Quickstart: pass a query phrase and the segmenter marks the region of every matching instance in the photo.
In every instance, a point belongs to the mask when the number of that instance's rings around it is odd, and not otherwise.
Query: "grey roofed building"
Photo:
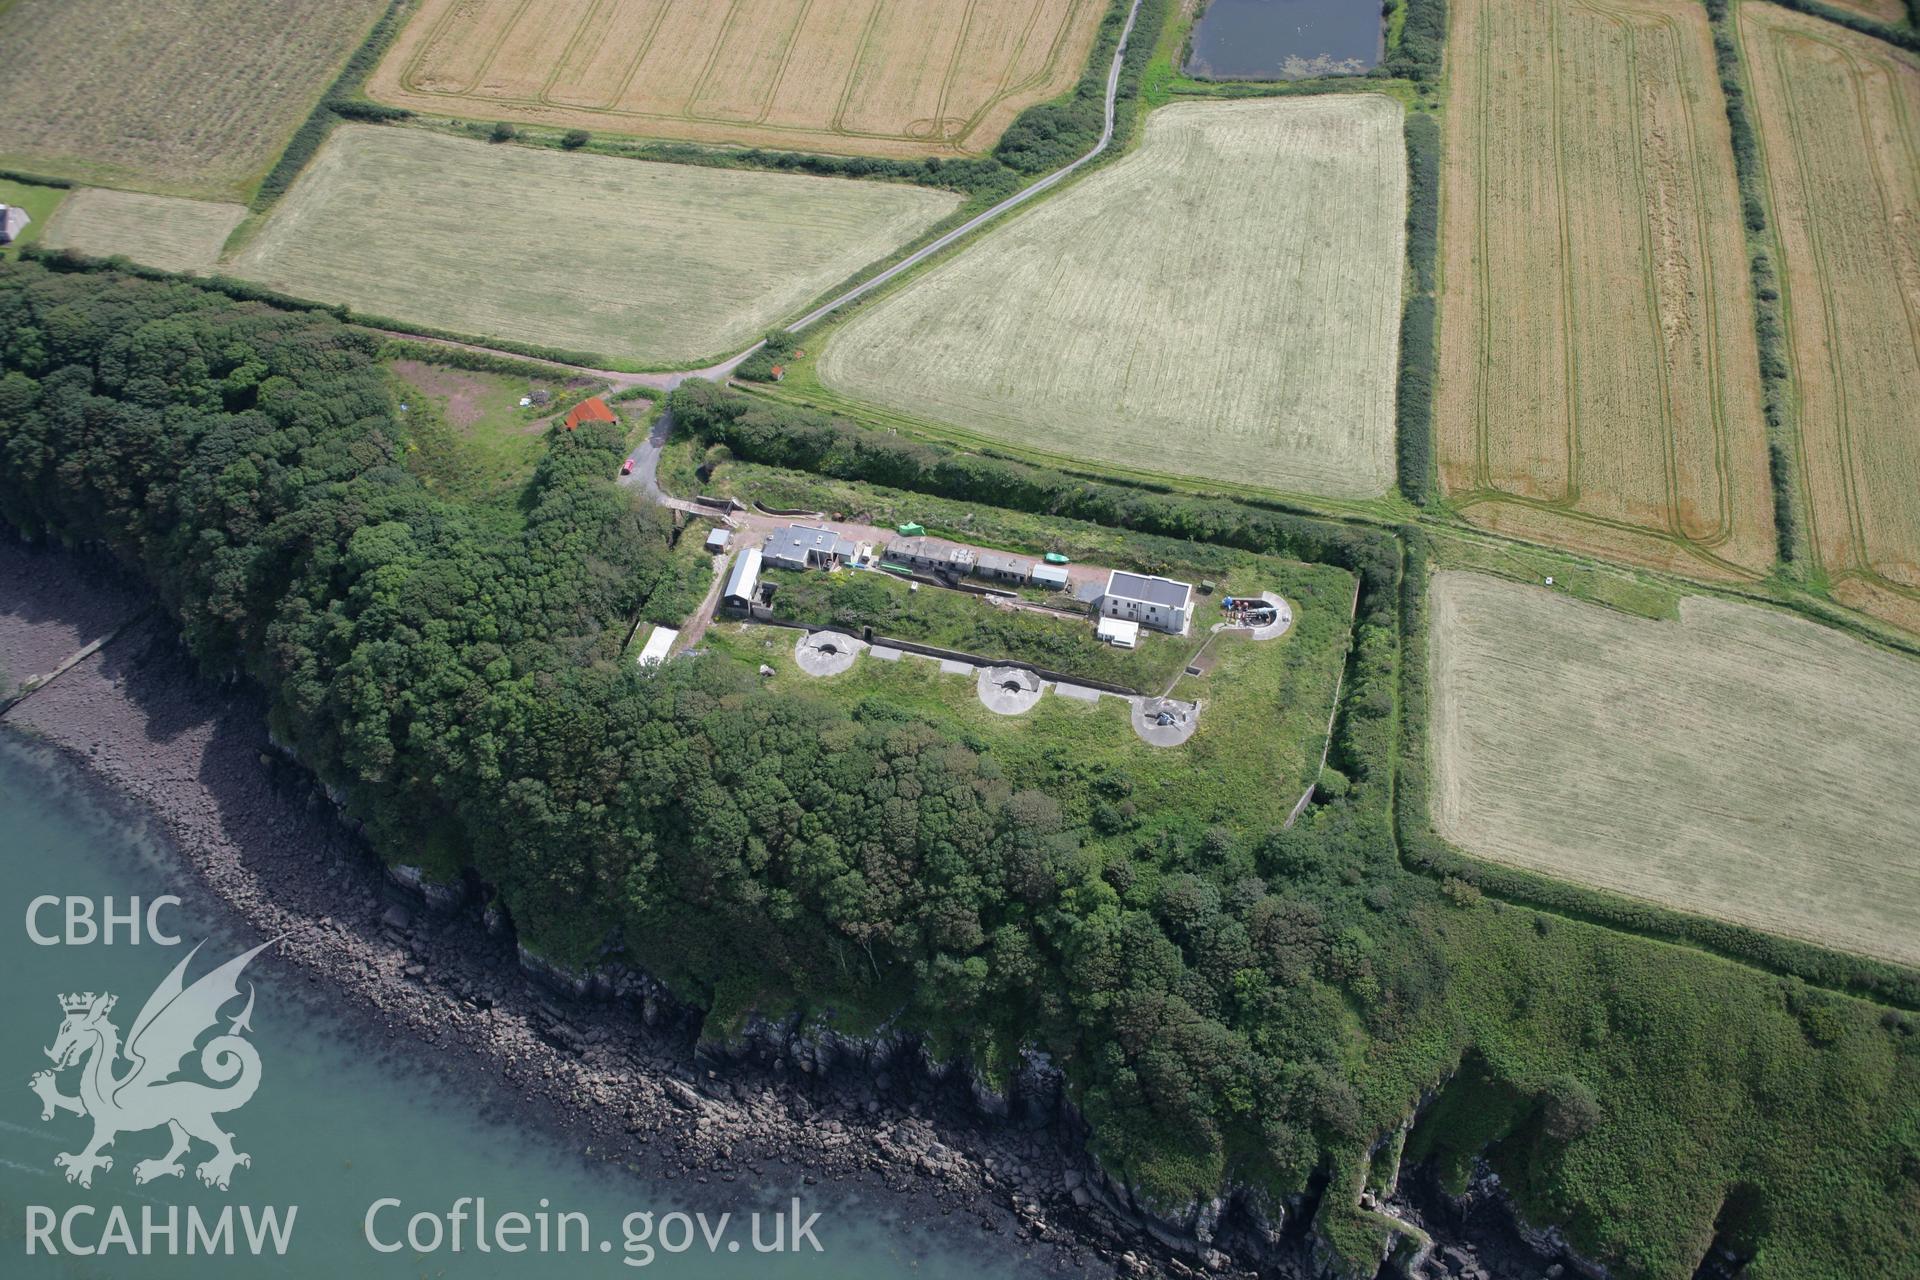
[[[1136,574],[1115,570],[1110,576],[1106,594],[1172,608],[1186,607],[1190,600],[1192,589],[1190,584],[1154,576]]]
[[[1065,590],[1069,584],[1069,575],[1066,566],[1043,564],[1035,565],[1029,576],[1031,582],[1036,585],[1052,588],[1056,590]]]
[[[734,565],[723,593],[723,602],[732,607],[745,608],[752,604],[763,557],[759,549],[750,547],[742,551]]]
[[[1176,635],[1185,633],[1193,588],[1190,584],[1154,576],[1116,570],[1111,573],[1101,603],[1101,613],[1107,616],[1137,622],[1154,629]]]
[[[8,244],[18,236],[32,220],[25,210],[17,206],[0,204],[0,245]]]
[[[724,528],[716,527],[709,532],[705,541],[705,549],[716,552],[723,550],[728,546],[731,536],[730,531]]]
[[[914,568],[937,569],[964,576],[973,573],[975,561],[974,549],[929,536],[912,536],[894,539],[886,544],[886,556]]]
[[[818,565],[829,566],[855,555],[857,548],[855,544],[829,529],[795,524],[769,535],[765,544],[764,557],[766,562],[779,567],[804,570]]]
[[[975,572],[981,577],[1004,582],[1023,584],[1030,580],[1036,563],[1030,558],[990,551],[980,551],[977,557]]]

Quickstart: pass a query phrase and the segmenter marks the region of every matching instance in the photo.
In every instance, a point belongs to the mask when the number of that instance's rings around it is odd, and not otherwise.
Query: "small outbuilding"
[[[730,531],[721,527],[715,527],[708,533],[704,544],[707,551],[713,553],[724,551],[729,544],[731,537]]]
[[[574,430],[583,423],[594,422],[614,423],[618,420],[613,412],[601,398],[596,396],[588,398],[577,405],[568,413],[564,421],[565,428],[570,431]]]
[[[723,593],[723,602],[727,607],[743,611],[749,609],[754,600],[762,564],[762,554],[759,548],[749,547],[742,551],[733,567]]]
[[[9,244],[20,235],[31,222],[31,218],[22,207],[0,204],[0,245]]]
[[[1098,621],[1096,632],[1098,639],[1119,648],[1130,649],[1137,648],[1140,628],[1139,623],[1111,617],[1102,616]]]
[[[1028,558],[998,552],[980,551],[977,556],[975,573],[981,578],[996,582],[1015,585],[1024,585],[1029,581],[1036,566],[1034,561]]]
[[[886,545],[886,558],[914,569],[942,572],[959,577],[969,576],[975,571],[976,554],[973,549],[928,536],[910,536],[893,539]]]
[[[637,665],[644,667],[657,666],[666,660],[679,634],[677,629],[656,625],[642,649],[637,659]]]
[[[1033,585],[1059,591],[1067,590],[1069,583],[1068,569],[1061,565],[1048,563],[1036,565],[1028,577]]]

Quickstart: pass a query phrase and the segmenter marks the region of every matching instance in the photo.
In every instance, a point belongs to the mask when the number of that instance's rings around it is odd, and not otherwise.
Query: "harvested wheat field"
[[[1765,571],[1773,560],[1772,506],[1739,193],[1705,10],[1692,0],[1553,0],[1528,4],[1453,0],[1449,52],[1453,88],[1447,121],[1442,318],[1437,418],[1443,483],[1470,521],[1505,532],[1696,576],[1745,578]]]
[[[383,102],[431,113],[707,142],[893,157],[987,152],[1022,108],[1065,92],[1077,81],[1110,0],[562,0],[536,5],[524,0],[425,0],[369,82],[368,93]]]
[[[1920,632],[1920,58],[1830,24],[1766,5],[1742,5],[1740,30],[1750,72],[1774,219],[1782,249],[1788,337],[1794,383],[1808,541],[1839,599]]]
[[[829,342],[819,362],[819,381],[838,396],[922,417],[964,434],[1083,464],[1341,497],[1377,497],[1393,480],[1393,399],[1403,256],[1405,187],[1401,108],[1383,95],[1173,105],[1151,115],[1138,152],[1076,184],[850,320]]]
[[[195,0],[194,4],[129,0],[15,0],[0,11],[0,166],[98,184],[219,200],[246,200],[387,5],[380,0]]]
[[[204,272],[214,269],[227,238],[247,214],[244,205],[214,203],[140,193],[88,188],[74,192],[62,205],[43,236],[45,246],[100,257],[124,256],[144,265],[177,272]]]
[[[1780,611],[1703,597],[1684,598],[1678,621],[1652,621],[1584,603],[1545,588],[1451,570],[1434,575],[1431,604],[1436,828],[1450,841],[1477,856],[1664,905],[1908,964],[1920,964],[1920,759],[1920,664]]]
[[[957,206],[959,197],[913,186],[663,164],[472,142],[418,130],[349,124],[338,129],[228,271],[289,293],[408,323],[659,364],[682,363],[739,350],[779,319],[916,236]]]

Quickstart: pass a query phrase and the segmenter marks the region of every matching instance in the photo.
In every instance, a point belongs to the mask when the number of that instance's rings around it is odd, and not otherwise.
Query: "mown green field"
[[[359,125],[339,128],[227,271],[289,293],[408,323],[655,364],[681,364],[742,349],[774,322],[913,238],[958,206],[958,196],[911,186],[651,163],[468,141],[422,131]]]
[[[1138,151],[1049,200],[848,321],[818,358],[818,380],[831,395],[927,418],[964,436],[1080,463],[1348,498],[1375,498],[1392,484],[1394,387],[1404,238],[1405,173],[1401,107],[1386,96],[1358,96],[1177,105],[1153,113]]]
[[[218,262],[225,240],[246,216],[245,206],[98,188],[75,190],[61,206],[42,239],[47,246],[97,257],[124,256],[137,263],[166,270],[193,273],[211,271]]]
[[[1920,964],[1920,804],[1912,780],[1920,770],[1920,664],[1777,610],[1694,596],[1681,600],[1677,622],[1645,619],[1569,599],[1553,590],[1452,570],[1434,578],[1432,652],[1436,828],[1454,844],[1479,856],[1668,906],[1901,963]]]

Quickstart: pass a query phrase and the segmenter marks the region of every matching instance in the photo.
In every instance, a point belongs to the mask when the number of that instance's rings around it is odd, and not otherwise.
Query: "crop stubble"
[[[434,113],[688,140],[895,157],[977,154],[988,150],[1021,108],[1064,92],[1079,76],[1108,0],[554,0],[425,0],[369,82],[369,93],[382,102]]]
[[[829,340],[819,363],[819,379],[837,398],[896,410],[1049,457],[1096,461],[1113,468],[1352,498],[1376,497],[1392,484],[1393,395],[1404,240],[1405,165],[1400,107],[1382,95],[1178,105],[1152,113],[1139,152],[1090,176],[859,314]]]
[[[1920,964],[1920,801],[1911,783],[1920,766],[1920,664],[1775,609],[1695,596],[1682,600],[1678,622],[1641,619],[1533,586],[1467,572],[1436,573],[1432,586],[1434,820],[1443,837],[1475,855],[1640,899],[1907,964]]]
[[[742,348],[774,321],[913,238],[958,205],[958,196],[914,186],[674,165],[479,143],[412,129],[347,124],[336,131],[247,247],[234,259],[229,272],[286,292],[416,324],[664,364],[679,363]]]
[[[1878,41],[1771,5],[1741,5],[1741,34],[1751,72],[1772,207],[1784,259],[1785,296],[1809,542],[1838,599],[1920,632],[1920,60]]]
[[[1746,577],[1767,569],[1774,553],[1765,436],[1738,192],[1704,9],[1683,0],[1558,0],[1526,5],[1454,0],[1450,49],[1454,90],[1447,127],[1441,363],[1437,414],[1443,480],[1470,520],[1501,531],[1699,576]]]
[[[167,194],[232,200],[247,198],[385,6],[383,0],[204,0],[168,3],[143,0],[16,0],[0,6],[0,167]]]
[[[45,246],[100,257],[123,255],[138,263],[168,271],[202,272],[214,269],[226,240],[247,214],[245,206],[98,188],[76,190],[62,205],[43,236]]]

